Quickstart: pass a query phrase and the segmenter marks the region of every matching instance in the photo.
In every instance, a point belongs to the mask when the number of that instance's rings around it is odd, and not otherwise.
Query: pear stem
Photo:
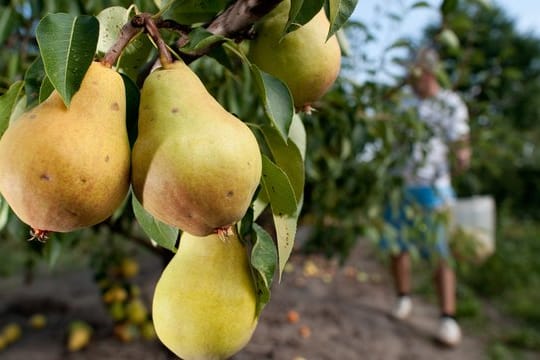
[[[102,64],[110,68],[114,64],[115,64],[124,49],[134,37],[140,33],[143,29],[145,24],[144,14],[140,14],[133,17],[128,23],[124,24],[122,28],[119,36],[116,42],[107,52],[104,57],[101,61]]]
[[[166,67],[172,63],[173,59],[171,54],[167,46],[160,33],[155,21],[149,16],[146,20],[145,28],[148,33],[152,38],[156,44],[158,48],[160,61],[162,66]]]

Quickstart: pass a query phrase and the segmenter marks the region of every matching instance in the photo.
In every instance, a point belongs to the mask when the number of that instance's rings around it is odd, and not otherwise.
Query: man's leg
[[[456,279],[454,270],[450,267],[446,261],[442,260],[441,261],[435,272],[435,286],[437,290],[440,308],[441,310],[441,315],[445,316],[454,316],[456,312]]]
[[[394,278],[394,282],[396,290],[398,296],[409,295],[411,291],[411,263],[410,256],[408,252],[401,252],[400,254],[392,256],[392,264],[391,262],[392,270],[392,274]]]
[[[459,326],[455,319],[456,309],[456,279],[454,270],[448,264],[446,261],[442,260],[436,270],[434,278],[439,300],[441,314],[441,318],[437,337],[439,341],[449,346],[456,346],[461,340],[461,331]]]
[[[412,309],[412,303],[410,298],[411,286],[411,262],[409,252],[401,252],[400,254],[392,256],[391,263],[391,269],[394,280],[395,287],[398,297],[396,304],[393,311],[393,316],[398,319],[404,319],[409,315]]]

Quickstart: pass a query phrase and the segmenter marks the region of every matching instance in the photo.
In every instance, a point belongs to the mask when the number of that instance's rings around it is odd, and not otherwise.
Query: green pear
[[[37,232],[48,231],[66,232],[96,224],[108,218],[126,197],[129,187],[130,150],[125,122],[126,104],[123,80],[119,74],[98,62],[94,62],[90,66],[77,93],[73,97],[68,109],[56,90],[42,103],[25,113],[8,127],[0,141],[0,191],[17,216]]]
[[[206,237],[197,237],[184,232],[181,238],[178,251],[165,269],[156,285],[153,300],[152,310],[154,326],[159,339],[178,356],[185,360],[220,360],[228,358],[242,349],[249,341],[257,325],[256,308],[256,295],[246,250],[234,231],[231,235],[223,237],[217,234],[213,234]]]
[[[200,80],[187,65],[180,61],[149,74],[142,88],[139,118],[139,131],[132,155],[132,180],[134,193],[145,209],[157,219],[197,236],[204,236],[228,227],[242,218],[250,204],[254,193],[260,181],[262,164],[260,150],[255,136],[246,124],[226,111],[208,92]]]
[[[250,45],[248,56],[251,61],[264,71],[282,80],[289,88],[293,96],[295,107],[302,108],[310,105],[323,96],[334,82],[339,74],[341,58],[341,51],[337,38],[333,36],[327,40],[327,36],[329,29],[329,22],[322,8],[308,23],[292,32],[284,35],[284,29],[288,20],[290,5],[290,0],[285,0],[261,20],[257,27],[257,35]]]

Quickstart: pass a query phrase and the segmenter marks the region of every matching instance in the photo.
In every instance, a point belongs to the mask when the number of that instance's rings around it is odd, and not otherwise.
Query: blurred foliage
[[[455,180],[461,194],[488,193],[494,195],[499,206],[509,206],[515,215],[540,218],[540,150],[537,145],[540,140],[540,129],[538,125],[540,113],[540,41],[531,33],[521,33],[516,30],[515,22],[498,6],[487,7],[480,2],[460,1],[455,11],[444,16],[441,26],[431,26],[425,36],[439,41],[441,56],[444,61],[445,68],[453,88],[463,94],[470,110],[472,142],[474,153],[472,167],[469,172]],[[447,46],[438,36],[443,29],[451,29],[458,39],[461,46],[457,49]]]

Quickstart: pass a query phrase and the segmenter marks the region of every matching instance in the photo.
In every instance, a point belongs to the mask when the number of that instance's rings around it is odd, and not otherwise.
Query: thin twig
[[[124,49],[135,36],[142,32],[145,22],[144,14],[140,14],[133,17],[132,20],[125,24],[122,28],[119,36],[116,42],[107,52],[101,62],[106,66],[110,67],[115,64]]]
[[[207,30],[214,35],[218,35],[238,40],[243,40],[249,32],[249,29],[260,19],[276,7],[282,0],[238,0],[219,15],[207,26]],[[215,42],[205,48],[200,50],[195,53],[185,54],[180,54],[186,63],[192,62],[198,58],[209,53],[212,49],[221,44],[221,42]],[[180,48],[186,44],[186,38],[180,38],[176,43],[176,47]]]
[[[162,37],[156,24],[152,18],[148,17],[145,22],[145,28],[148,33],[152,38],[156,44],[158,48],[160,61],[163,66],[165,67],[173,62],[172,55],[168,49],[166,44]]]

